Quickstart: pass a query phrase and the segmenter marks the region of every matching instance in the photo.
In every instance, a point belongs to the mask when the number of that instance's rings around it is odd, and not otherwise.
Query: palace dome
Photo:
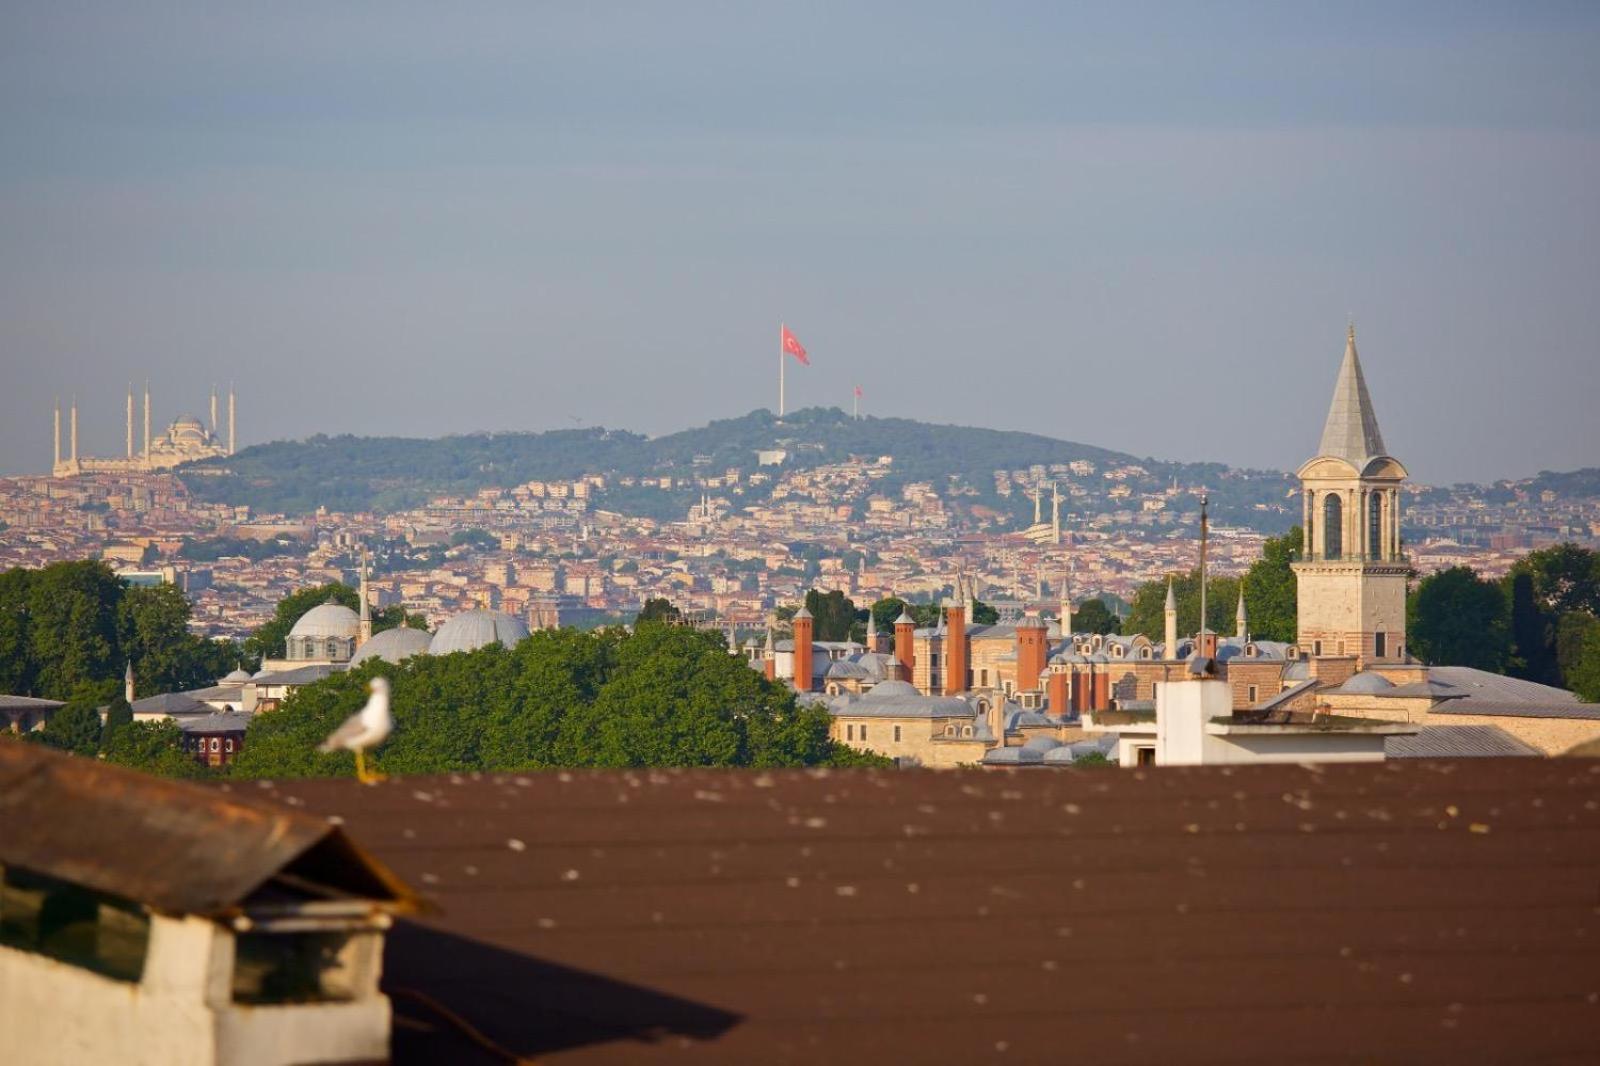
[[[529,636],[530,631],[522,621],[506,613],[487,609],[474,609],[462,613],[446,621],[433,636],[428,649],[430,654],[441,655],[462,651],[473,651],[495,641],[509,648]]]
[[[430,651],[432,636],[427,632],[406,626],[400,626],[377,633],[358,648],[351,660],[352,667],[368,659],[376,657],[393,664],[416,655],[426,654]]]
[[[327,638],[332,637],[354,639],[358,636],[360,628],[360,618],[354,610],[337,603],[323,603],[304,613],[290,630],[289,637]]]

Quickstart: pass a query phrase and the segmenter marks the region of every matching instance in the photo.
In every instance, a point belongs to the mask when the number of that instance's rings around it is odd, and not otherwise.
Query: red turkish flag
[[[780,325],[780,335],[782,351],[793,356],[803,365],[810,366],[806,350],[786,325]]]
[[[854,388],[854,395],[859,398],[863,396],[863,392],[861,386],[857,385]]]

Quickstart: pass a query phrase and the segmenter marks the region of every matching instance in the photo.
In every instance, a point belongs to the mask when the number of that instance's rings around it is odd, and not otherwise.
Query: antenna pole
[[[1207,564],[1208,496],[1202,493],[1201,500],[1200,537],[1200,624],[1199,633],[1203,637],[1207,630],[1206,623],[1207,597]]]

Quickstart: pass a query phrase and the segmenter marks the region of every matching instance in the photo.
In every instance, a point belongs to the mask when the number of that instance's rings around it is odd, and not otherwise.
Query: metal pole
[[[1206,620],[1207,602],[1207,558],[1208,496],[1201,495],[1200,541],[1200,622],[1199,633],[1203,637],[1207,630]]]

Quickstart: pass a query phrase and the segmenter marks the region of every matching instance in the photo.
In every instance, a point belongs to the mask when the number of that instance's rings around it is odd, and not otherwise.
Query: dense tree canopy
[[[1141,633],[1158,643],[1164,640],[1166,579],[1144,583],[1136,592],[1129,616],[1123,620],[1122,632],[1129,635]],[[1225,637],[1234,635],[1240,578],[1213,575],[1207,582],[1207,624],[1211,631]],[[1177,618],[1179,640],[1194,636],[1199,630],[1200,604],[1200,585],[1198,569],[1173,578],[1178,613]]]
[[[129,588],[101,561],[56,563],[38,570],[15,569],[0,575],[0,691],[66,700],[82,685],[121,681],[126,664],[133,663],[139,696],[208,684],[234,666],[240,652],[231,642],[207,641],[189,632],[190,604],[175,586]]]
[[[681,612],[671,601],[663,597],[655,597],[646,600],[635,619],[635,625],[655,622],[668,623],[675,623],[681,621]]]
[[[1121,621],[1113,611],[1099,598],[1095,596],[1076,605],[1072,612],[1071,631],[1079,633],[1093,633],[1106,634],[1119,632]]]
[[[828,739],[829,717],[821,707],[800,708],[786,686],[770,683],[740,657],[730,656],[718,634],[681,626],[643,625],[629,635],[616,630],[537,632],[511,650],[494,645],[473,652],[411,659],[397,667],[377,661],[297,690],[279,710],[254,719],[233,772],[245,776],[319,776],[351,773],[354,759],[347,753],[321,754],[315,746],[366,700],[366,681],[377,671],[390,677],[396,730],[376,756],[385,771],[411,773],[579,767],[682,766],[802,766],[855,761],[855,756]]]
[[[1424,577],[1408,601],[1407,633],[1412,653],[1429,665],[1456,665],[1473,667],[1493,672],[1503,672],[1512,654],[1506,599],[1498,582],[1481,579],[1471,567],[1458,566]]]
[[[805,607],[814,617],[814,639],[826,641],[843,641],[851,639],[852,631],[857,627],[858,615],[854,603],[838,589],[825,593],[812,588],[806,595]],[[858,620],[864,623],[864,616]]]
[[[1298,623],[1297,602],[1297,581],[1290,564],[1301,552],[1303,544],[1302,529],[1296,524],[1286,535],[1266,539],[1261,556],[1250,568],[1243,580],[1249,632],[1257,639],[1290,643],[1297,639]]]

